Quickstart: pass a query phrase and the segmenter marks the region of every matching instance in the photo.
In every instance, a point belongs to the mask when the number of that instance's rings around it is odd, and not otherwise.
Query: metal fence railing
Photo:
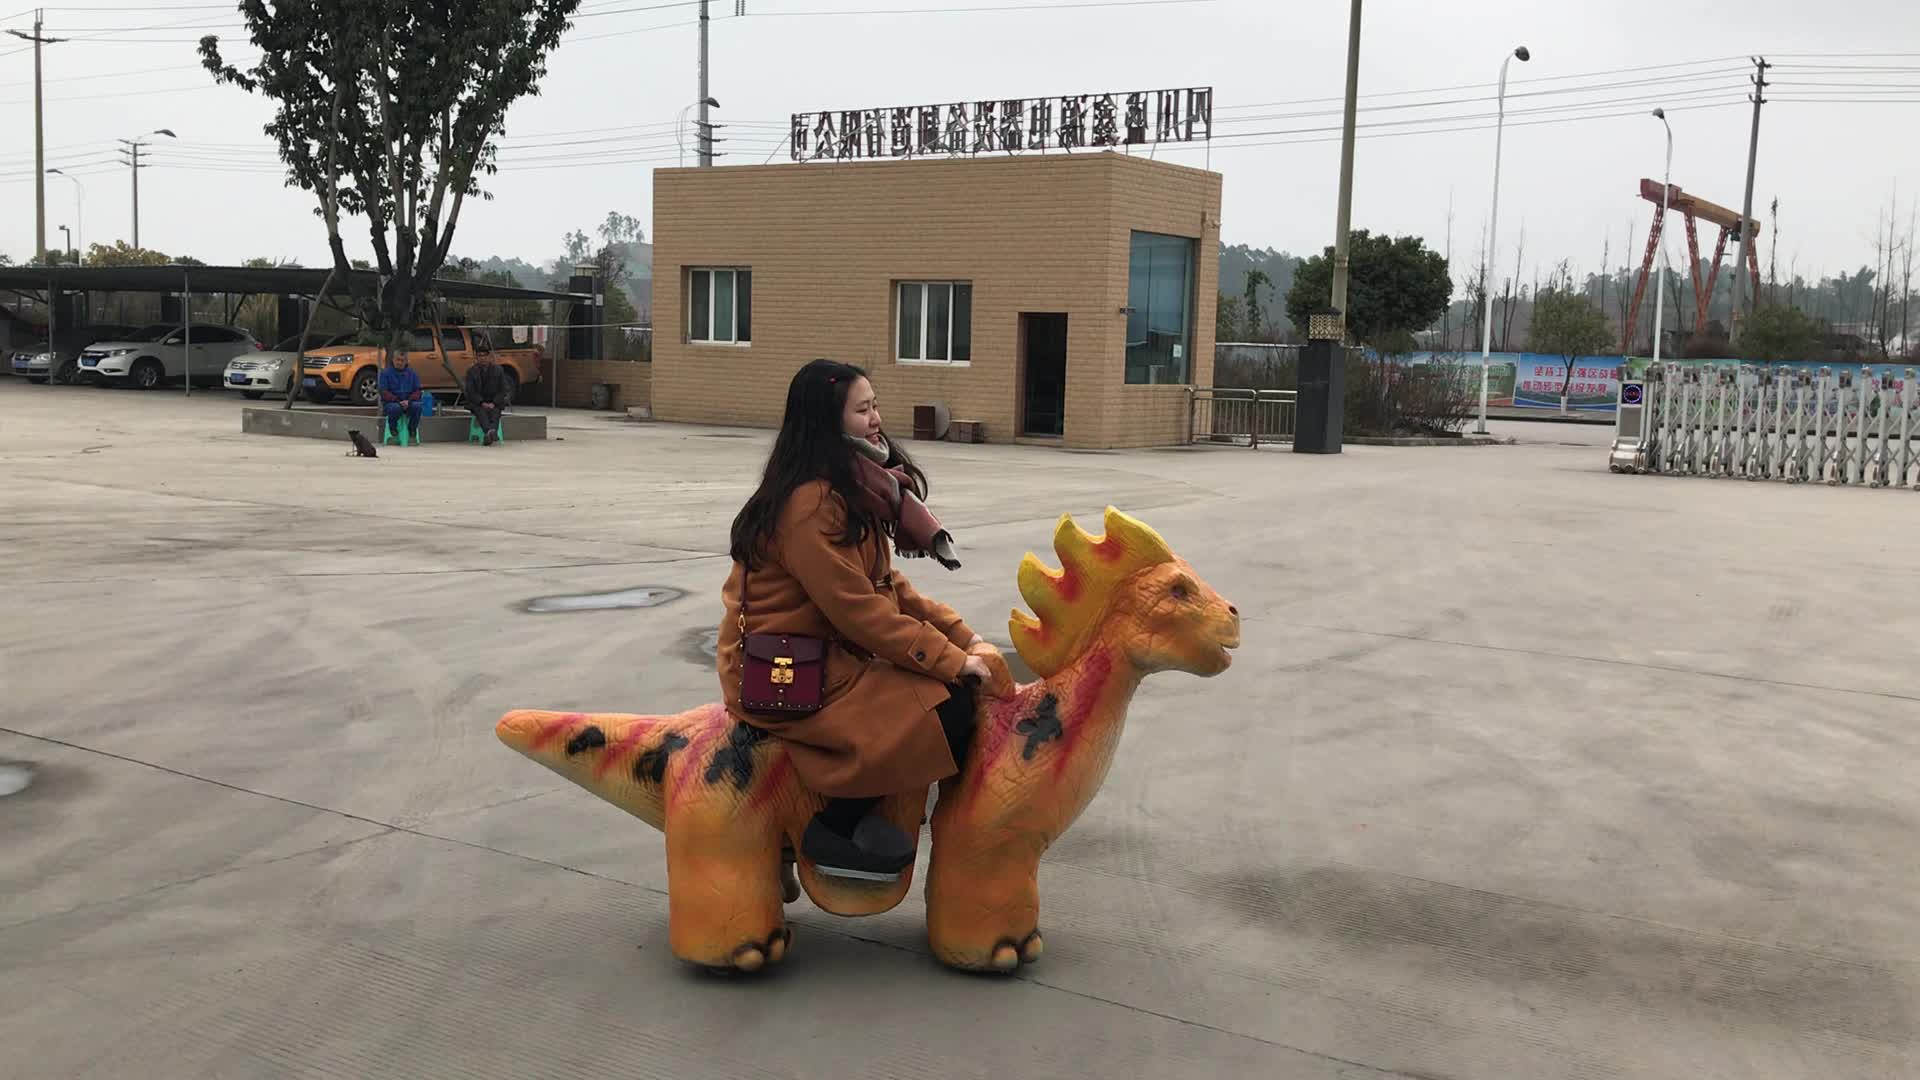
[[[1190,387],[1189,443],[1240,443],[1256,448],[1263,442],[1292,442],[1297,420],[1297,390],[1260,390]]]
[[[1870,369],[1809,371],[1759,366],[1702,370],[1655,363],[1642,381],[1623,382],[1613,469],[1620,471],[1920,489],[1920,388],[1910,367],[1901,378],[1875,375]]]

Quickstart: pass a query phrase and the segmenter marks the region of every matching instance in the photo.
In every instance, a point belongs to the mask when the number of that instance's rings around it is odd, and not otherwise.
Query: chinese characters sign
[[[791,117],[790,154],[795,161],[976,155],[986,153],[1104,148],[1211,140],[1213,88],[1205,87],[1020,99],[1002,99],[934,105],[797,113]]]
[[[1564,383],[1571,404],[1598,405],[1611,408],[1619,392],[1619,373],[1618,360],[1584,359],[1574,366],[1571,380],[1567,380],[1567,367],[1564,362],[1552,363],[1525,362],[1521,365],[1516,386],[1516,397],[1556,405]]]

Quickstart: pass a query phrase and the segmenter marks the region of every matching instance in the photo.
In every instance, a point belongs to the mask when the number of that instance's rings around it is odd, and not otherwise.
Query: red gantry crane
[[[1728,241],[1740,239],[1740,213],[1686,193],[1677,185],[1672,185],[1667,195],[1667,207],[1684,218],[1697,311],[1704,314],[1708,309]],[[1652,203],[1655,208],[1647,246],[1623,334],[1623,352],[1631,352],[1639,312],[1661,238],[1663,225],[1662,184],[1644,177],[1640,182],[1640,197]],[[1720,230],[1707,277],[1702,282],[1696,218],[1718,226]],[[1750,288],[1758,288],[1757,254],[1760,226],[1756,219],[1746,219],[1753,236],[1746,245]]]

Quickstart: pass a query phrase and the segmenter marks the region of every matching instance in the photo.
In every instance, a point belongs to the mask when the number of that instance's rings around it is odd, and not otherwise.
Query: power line
[[[1870,58],[1883,57],[1920,57],[1920,52],[1811,52],[1809,53],[1786,53],[1768,54],[1789,57],[1866,57]]]
[[[1023,4],[934,8],[915,8],[754,12],[751,17],[826,17],[863,15],[944,14],[990,12],[1036,12],[1093,8],[1116,8],[1211,3],[1216,0],[1073,0],[1073,2],[1054,4],[1027,3]]]
[[[1495,124],[1478,124],[1458,127],[1356,133],[1356,138],[1386,138],[1494,130]],[[1506,127],[1533,126],[1544,124],[1574,123],[1592,120],[1644,116],[1644,110],[1634,109],[1584,116],[1557,117],[1506,122]],[[1249,143],[1238,143],[1211,147],[1215,150],[1233,150],[1253,147],[1338,142],[1342,136],[1336,134]],[[1668,112],[1715,109],[1745,104],[1745,97],[1723,102],[1687,104],[1673,107]],[[1160,153],[1175,153],[1185,151],[1200,151],[1208,148],[1202,144],[1168,144],[1157,147]]]
[[[575,19],[654,11],[697,5],[702,0],[673,0],[673,2],[618,8],[606,10],[578,11],[571,17]]]
[[[1601,84],[1546,89],[1506,95],[1510,99],[1626,88],[1639,85],[1678,85],[1682,83],[1706,80],[1727,81],[1731,76],[1745,69],[1734,68],[1708,74],[1679,77],[1669,80],[1634,80],[1611,85]],[[1446,105],[1481,102],[1496,100],[1493,95],[1452,98],[1426,102],[1411,102],[1362,106],[1359,111],[1365,112],[1434,107]],[[1264,119],[1283,119],[1322,115],[1334,115],[1344,111],[1338,107],[1289,113],[1267,114],[1251,117],[1223,117],[1218,119],[1219,123],[1242,122]]]
[[[156,4],[125,6],[86,6],[48,5],[46,10],[82,13],[99,12],[119,12],[124,11],[143,12],[166,10],[221,10],[232,12],[238,8],[236,2],[220,3]]]
[[[1920,103],[1920,98],[1840,98],[1836,97],[1810,98],[1778,97],[1768,98],[1769,102],[1776,101],[1791,103],[1856,104],[1907,104]]]
[[[1689,61],[1618,68],[1602,71],[1594,71],[1508,80],[1514,86],[1611,76],[1646,71],[1725,64],[1746,59],[1741,56],[1727,56]],[[1359,94],[1363,98],[1410,96],[1493,87],[1498,84],[1483,82],[1413,90],[1379,91]],[[1221,106],[1217,107],[1215,112],[1343,100],[1340,95]],[[1745,71],[1744,66],[1730,70]],[[1519,96],[1510,92],[1508,97]]]
[[[1589,102],[1580,102],[1505,111],[1507,116],[1523,116],[1611,107],[1620,105],[1679,100],[1683,101],[1736,92],[1731,88],[1702,88],[1668,94],[1651,94]],[[1379,121],[1358,126],[1366,128],[1394,127],[1495,119],[1500,115],[1495,112]],[[1235,133],[1214,136],[1215,140],[1233,138],[1247,138],[1271,135],[1340,130],[1341,126],[1336,124],[1318,127]]]

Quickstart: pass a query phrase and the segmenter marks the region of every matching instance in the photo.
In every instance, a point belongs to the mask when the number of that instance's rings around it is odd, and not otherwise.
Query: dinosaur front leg
[[[791,942],[791,932],[784,922],[783,905],[786,876],[779,834],[734,818],[731,828],[680,827],[670,814],[666,829],[669,884],[669,930],[671,949],[678,959],[715,970],[752,972],[783,960]]]
[[[976,844],[941,836],[937,825],[927,889],[929,945],[941,963],[963,970],[1009,972],[1040,957],[1044,944],[1038,928],[1039,906],[1037,871],[1043,844],[1023,835],[1006,835],[998,843]]]

